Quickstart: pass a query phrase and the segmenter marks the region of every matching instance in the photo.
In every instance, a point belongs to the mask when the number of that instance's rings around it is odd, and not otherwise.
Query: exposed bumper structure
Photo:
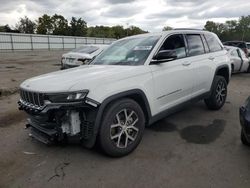
[[[21,99],[18,101],[19,109],[25,111],[29,115],[27,127],[31,128],[30,129],[30,136],[46,144],[50,144],[63,141],[69,137],[73,137],[77,138],[87,147],[92,147],[95,141],[96,135],[94,130],[95,120],[96,115],[98,111],[99,104],[91,99],[87,99],[83,101],[76,102],[47,104],[41,107],[38,107],[32,104],[28,103]]]

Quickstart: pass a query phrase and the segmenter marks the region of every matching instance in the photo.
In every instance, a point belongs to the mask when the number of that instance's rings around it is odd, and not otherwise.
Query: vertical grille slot
[[[21,88],[20,93],[21,99],[26,102],[33,105],[38,106],[40,107],[44,105],[44,97],[42,96],[45,96],[41,93],[32,92],[23,90]]]

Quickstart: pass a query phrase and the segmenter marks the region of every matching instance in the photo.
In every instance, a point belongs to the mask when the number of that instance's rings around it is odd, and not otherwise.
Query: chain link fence
[[[110,44],[117,39],[109,38],[104,38],[86,37],[68,36],[46,35],[30,34],[10,33],[6,33],[0,32],[0,52],[13,51],[17,51],[24,50],[22,51],[43,50],[56,50],[73,49],[86,44]]]

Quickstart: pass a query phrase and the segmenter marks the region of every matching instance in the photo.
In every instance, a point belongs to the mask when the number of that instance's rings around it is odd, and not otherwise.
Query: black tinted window
[[[200,35],[186,35],[188,46],[189,51],[189,55],[192,56],[203,54],[205,53],[203,45]]]
[[[211,34],[205,34],[205,37],[209,47],[210,51],[213,52],[217,51],[222,50],[222,48],[215,36],[214,36]]]
[[[160,51],[163,50],[175,50],[176,52],[177,58],[181,58],[186,57],[186,51],[185,44],[184,40],[183,35],[177,34],[175,35],[173,35],[167,38],[162,46],[161,45]]]

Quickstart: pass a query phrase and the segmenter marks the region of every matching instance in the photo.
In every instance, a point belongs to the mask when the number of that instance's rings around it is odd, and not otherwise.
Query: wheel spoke
[[[126,148],[128,144],[128,134],[129,133],[125,132],[125,136],[126,134],[125,139],[125,143],[124,147]]]
[[[137,123],[139,119],[137,117],[136,120],[134,120],[132,124],[128,125],[130,126],[133,126]]]
[[[116,119],[119,125],[120,123],[121,125],[121,121],[119,115],[120,114],[116,114]]]
[[[111,124],[111,129],[118,127],[122,127],[121,126],[120,124],[113,124],[112,126]]]
[[[128,118],[132,118],[131,117],[134,113],[134,111],[132,111],[128,116]]]
[[[119,133],[117,134],[112,136],[111,134],[111,139],[113,140],[119,137],[120,137],[121,133]]]
[[[122,133],[120,134],[119,135],[117,143],[117,147],[120,147],[120,144]]]
[[[127,135],[128,139],[131,139],[129,140],[134,141],[136,139],[134,138],[128,134]]]
[[[137,132],[140,130],[136,127],[134,126],[128,126],[128,129],[132,129]]]
[[[124,109],[125,119],[126,122],[128,118],[127,109]]]

